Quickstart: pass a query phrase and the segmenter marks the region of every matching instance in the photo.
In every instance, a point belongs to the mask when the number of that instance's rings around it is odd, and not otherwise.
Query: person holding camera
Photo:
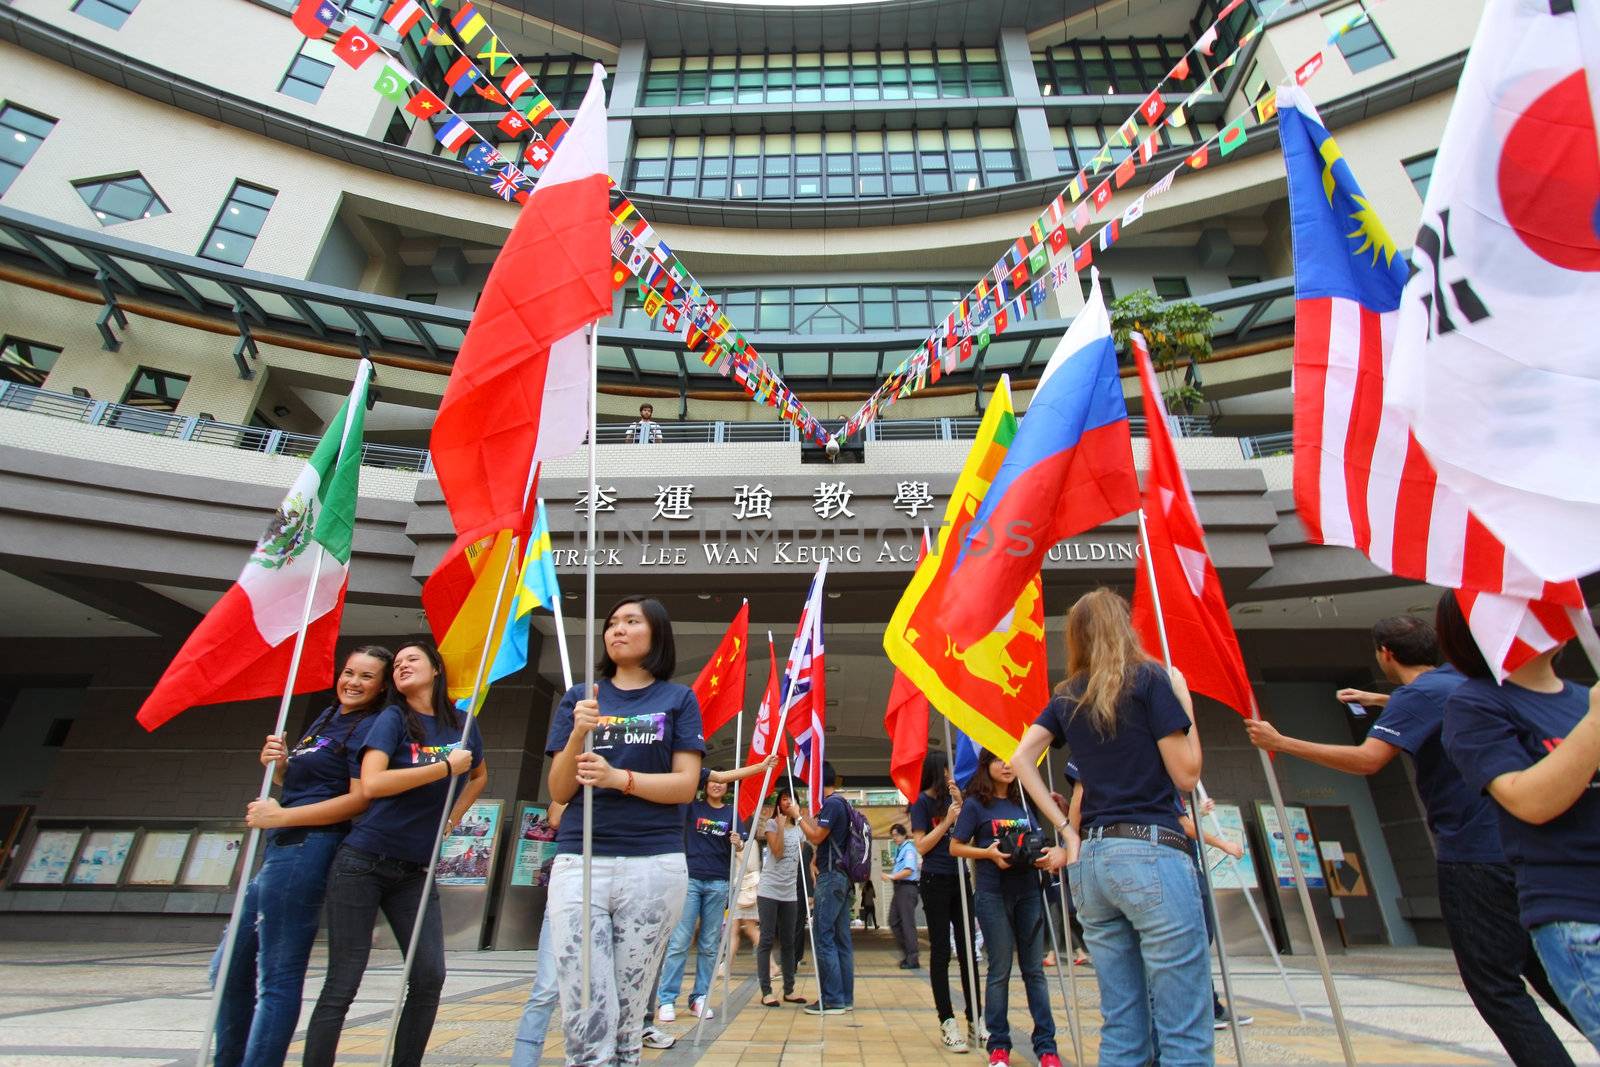
[[[976,918],[989,951],[984,1011],[990,1065],[1009,1065],[1011,1044],[1008,1016],[1008,994],[1014,949],[1033,1021],[1032,1047],[1041,1067],[1061,1067],[1043,964],[1045,919],[1038,870],[1050,865],[1042,834],[1025,811],[1013,768],[993,753],[985,750],[979,754],[978,767],[967,787],[966,799],[951,835],[950,853],[958,859],[976,859]]]

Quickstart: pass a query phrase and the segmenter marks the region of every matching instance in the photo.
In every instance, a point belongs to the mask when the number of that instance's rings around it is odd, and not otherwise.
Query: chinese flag
[[[1149,567],[1137,566],[1132,622],[1147,652],[1159,658],[1163,649],[1154,594],[1159,593],[1159,610],[1173,662],[1193,690],[1224,703],[1246,717],[1255,717],[1255,701],[1217,573],[1209,555],[1194,501],[1167,429],[1167,415],[1144,339],[1135,332],[1131,340],[1142,383],[1150,459],[1143,500],[1148,536]],[[1154,591],[1149,572],[1154,571]]]
[[[743,706],[745,694],[749,611],[747,600],[732,621],[712,657],[701,671],[692,687],[700,705],[703,737],[707,739],[739,713]]]

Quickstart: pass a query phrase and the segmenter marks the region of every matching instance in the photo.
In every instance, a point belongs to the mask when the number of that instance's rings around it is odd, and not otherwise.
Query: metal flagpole
[[[1229,1022],[1238,1064],[1242,1067],[1247,1065],[1240,1031],[1220,915],[1215,908],[1215,896],[1205,854],[1204,832],[1202,826],[1199,792],[1194,790],[1189,797],[1192,820],[1195,830],[1196,857],[1202,878],[1204,893],[1201,903],[1212,919],[1212,929],[1215,935],[1218,961],[1227,1003]]]
[[[252,828],[248,831],[239,881],[228,924],[225,931],[218,971],[196,1061],[199,1067],[206,1067],[237,942],[238,929],[261,835],[260,829]],[[320,543],[312,541],[316,550],[300,623],[296,632],[283,693],[281,697],[272,736],[283,736],[300,664],[325,550]],[[256,800],[269,798],[276,765],[268,765],[264,769]],[[348,442],[353,412],[347,408],[335,468]],[[358,365],[357,378],[370,377],[371,365],[364,358]],[[356,391],[353,382],[351,396]]]
[[[1234,871],[1258,929],[1283,981],[1286,992],[1295,1008],[1301,1022],[1305,1022],[1305,1013],[1294,991],[1275,944],[1251,892],[1240,870],[1240,861],[1224,853],[1230,866]],[[1217,836],[1223,837],[1221,824],[1213,811],[1207,815]],[[1203,782],[1197,782],[1197,791],[1202,803],[1208,802],[1209,798]]]
[[[818,989],[817,1000],[819,1008],[819,1017],[820,1042],[825,1052],[826,1018],[821,976],[816,947],[816,939],[809,893],[806,888],[805,880],[804,839],[801,851],[798,856],[797,881],[801,894],[801,901],[806,917],[806,927]],[[795,804],[798,811],[798,804],[793,775],[793,758],[785,760],[787,777],[789,781],[791,802]],[[783,724],[779,724],[778,729],[784,729]]]
[[[972,1015],[971,1032],[973,1039],[986,1032],[982,1017],[982,1005],[979,989],[980,978],[976,966],[972,920],[970,913],[967,880],[967,861],[952,856],[956,863],[963,927],[961,941],[961,949],[968,964],[967,1006]],[[945,747],[952,781],[954,780],[955,752],[948,718],[941,713],[943,723]]]
[[[1076,952],[1072,945],[1070,912],[1068,900],[1070,889],[1066,873],[1064,868],[1060,873],[1061,887],[1059,902],[1066,959],[1065,968],[1067,972],[1070,997],[1068,1004],[1068,1013],[1070,1033],[1078,1063],[1083,1064],[1081,1048],[1081,1034],[1075,958]],[[1050,783],[1054,785],[1053,759],[1047,747],[1046,754],[1046,767]],[[1058,968],[1063,966],[1058,958]]]
[[[1205,893],[1201,903],[1203,908],[1210,907],[1212,916],[1216,919],[1217,949],[1224,979],[1224,986],[1229,998],[1229,1024],[1239,1063],[1244,1066],[1243,1045],[1229,981],[1220,927],[1220,917],[1212,906],[1210,878],[1205,864],[1199,808],[1197,804],[1192,811],[1197,841],[1201,846],[1198,854]],[[1150,588],[1164,664],[1170,673],[1173,662],[1161,604],[1160,593],[1154,569],[1145,513],[1142,507],[1138,511],[1139,530],[1147,578]]]
[[[1056,972],[1058,991],[1067,1007],[1069,1019],[1069,1031],[1073,1044],[1075,1063],[1080,1065],[1084,1062],[1076,1016],[1075,1006],[1068,997],[1068,992],[1062,973],[1063,968],[1058,957]],[[1047,893],[1043,884],[1039,882],[1039,888],[1046,922],[1052,945],[1052,949],[1056,947],[1056,926],[1048,904]],[[1021,794],[1025,814],[1031,819],[1033,814],[1025,790]],[[1066,930],[1067,944],[1061,948],[1062,955],[1069,955],[1071,951],[1070,938],[1070,927]],[[1062,871],[1063,891],[1065,891],[1065,875]],[[1037,883],[1037,868],[1034,873]]]
[[[409,976],[429,904],[442,841],[457,794],[458,777],[464,785],[465,776],[448,775],[445,799],[436,830],[424,883],[424,893],[414,919],[408,944],[403,954],[402,970],[388,1027],[381,1064],[390,1062],[406,994]],[[521,554],[521,542],[513,537],[505,557],[479,659],[473,689],[463,720],[459,748],[467,745],[480,696],[486,688],[486,676],[495,635],[504,627],[499,613],[505,601],[505,586],[513,564]],[[523,496],[524,512],[536,479],[538,464],[536,458],[530,464]]]
[[[1333,1021],[1347,1067],[1355,1067],[1356,1061],[1343,1016],[1342,1009],[1333,979],[1310,896],[1309,889],[1297,852],[1290,844],[1288,833],[1288,821],[1279,786],[1271,761],[1266,751],[1258,750],[1276,814],[1294,875],[1296,886],[1328,998]],[[1156,616],[1161,619],[1159,596],[1156,586],[1145,515],[1142,508],[1138,511],[1141,542],[1145,551],[1147,573],[1155,600]],[[1159,628],[1165,660],[1170,667],[1171,657],[1163,622]],[[1229,1004],[1233,1028],[1237,1029],[1237,1014]],[[1259,718],[1259,710],[1252,695],[1252,717]]]
[[[738,875],[735,879],[734,871],[740,854],[747,856],[750,842],[747,838],[740,853],[730,850],[729,869],[730,873],[729,888],[724,914],[723,930],[719,942],[717,958],[723,969],[723,1000],[724,1010],[728,1000],[733,956],[733,932],[729,925],[735,923],[736,897],[743,879],[745,869],[742,862],[738,862]],[[734,762],[735,769],[739,766],[738,761],[743,750],[742,741],[742,727],[744,712],[742,706],[736,719],[736,734]],[[732,797],[733,809],[732,827],[736,833],[738,826],[740,779],[733,782]],[[704,1014],[703,1009],[695,1028],[695,1044],[699,1043]],[[728,945],[727,959],[723,959],[723,945]],[[709,990],[704,1005],[710,1005]],[[764,799],[766,781],[764,781],[762,795]],[[759,803],[756,811],[759,816]]]
[[[729,883],[730,917],[733,910],[732,903],[736,885],[741,884],[748,871],[750,858],[755,849],[756,826],[761,816],[761,808],[775,768],[767,767],[763,776],[761,790],[743,847],[738,856],[737,881]],[[725,921],[719,942],[717,955],[724,965],[724,973],[722,1010],[725,1011],[729,996],[729,973],[732,967],[733,945],[730,929],[730,922]],[[702,1006],[702,1010],[695,1027],[693,1042],[699,1045],[706,1014],[705,1008],[710,1002],[709,992]],[[736,804],[734,812],[733,827],[738,828],[738,813]],[[726,945],[728,955],[723,960],[723,950]],[[729,857],[731,866],[733,857]]]
[[[595,644],[597,518],[598,506],[596,437],[597,433],[597,348],[598,336],[597,323],[589,326],[589,392],[587,552],[585,563],[585,697],[597,697],[594,680]],[[581,943],[580,949],[582,1010],[590,1011],[592,994],[592,914],[593,786],[585,784],[583,788],[582,830]],[[593,753],[593,732],[584,737],[584,754]]]

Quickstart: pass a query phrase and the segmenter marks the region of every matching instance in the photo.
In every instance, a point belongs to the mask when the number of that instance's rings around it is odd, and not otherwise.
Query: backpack
[[[838,854],[839,866],[851,882],[858,883],[867,881],[871,878],[872,831],[867,819],[860,811],[845,801],[849,816],[846,839]]]

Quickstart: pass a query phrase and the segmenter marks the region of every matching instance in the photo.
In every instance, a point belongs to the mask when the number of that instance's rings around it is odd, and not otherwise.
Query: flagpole
[[[244,904],[261,835],[259,828],[250,828],[247,834],[239,881],[223,940],[222,953],[197,1057],[197,1067],[206,1067],[229,976]],[[325,550],[318,541],[311,544],[316,550],[300,623],[296,632],[283,693],[281,697],[272,736],[281,737],[284,732],[308,629]],[[335,471],[348,443],[354,412],[347,404],[339,449],[334,466]],[[270,763],[264,769],[256,800],[264,800],[270,796],[276,765]],[[363,358],[357,366],[357,383],[364,384],[370,378],[371,364]],[[354,399],[357,386],[353,383],[350,396]]]
[[[557,587],[552,590],[552,610],[555,626],[555,634],[558,646],[563,682],[565,690],[570,690],[574,684],[564,625],[560,591]],[[544,515],[543,501],[539,500],[539,514]],[[545,529],[548,535],[548,524]]]
[[[825,1052],[826,1018],[824,997],[816,946],[816,939],[809,893],[806,888],[805,875],[804,843],[798,856],[797,881],[806,918],[806,929],[811,948],[811,954],[818,989],[817,1000],[819,1008],[819,1055]],[[798,811],[798,802],[794,799],[797,795],[793,772],[793,757],[785,759],[791,801]],[[781,731],[785,727],[780,723],[777,728]]]
[[[734,917],[737,910],[736,901],[745,873],[742,866],[737,880],[730,880],[727,911],[728,917],[724,923],[724,930],[728,932],[730,923],[739,921]],[[731,932],[728,941],[728,953],[723,968],[723,979],[724,1009],[729,998],[733,960],[736,949],[736,939]],[[738,760],[743,752],[742,731],[744,710],[741,706],[736,722],[736,735],[734,765],[739,766]],[[740,791],[740,780],[736,779],[733,785],[734,822],[736,827],[738,818]],[[761,793],[758,798],[757,815],[760,809],[760,801],[765,798],[768,779],[764,778]],[[749,854],[750,838],[745,839],[745,856]],[[734,856],[730,853],[730,874],[734,863]],[[697,1023],[696,1030],[697,1043],[700,1028]],[[721,949],[717,955],[721,959]]]
[[[423,894],[414,919],[408,944],[403,955],[402,968],[386,1036],[384,1052],[380,1063],[390,1063],[406,995],[409,977],[432,894],[440,849],[457,795],[458,778],[463,786],[467,775],[449,775],[445,798],[436,829],[423,886]],[[466,710],[461,712],[463,720],[458,747],[466,748],[481,696],[487,687],[486,676],[491,654],[495,646],[494,638],[503,628],[500,612],[505,600],[505,587],[514,561],[520,557],[518,538],[512,537],[505,555],[474,680],[473,688]],[[538,462],[535,457],[530,464],[523,495],[524,513],[537,477]]]
[[[1056,972],[1058,991],[1067,1008],[1069,1019],[1069,1032],[1072,1040],[1076,1065],[1083,1063],[1075,1006],[1069,999],[1060,959],[1058,958]],[[1047,893],[1043,884],[1039,882],[1037,869],[1034,870],[1034,878],[1041,895],[1041,901],[1052,948],[1056,948],[1056,926],[1049,906]],[[1021,796],[1026,817],[1032,820],[1033,810],[1027,798],[1026,791],[1021,791]],[[1062,955],[1071,955],[1070,926],[1067,930],[1067,943],[1060,948]],[[1063,891],[1065,891],[1065,871],[1061,872]]]
[[[1192,817],[1198,849],[1197,853],[1203,885],[1202,909],[1209,908],[1214,920],[1218,956],[1225,992],[1228,998],[1229,1026],[1240,1067],[1245,1065],[1243,1045],[1231,987],[1230,974],[1227,966],[1219,913],[1215,909],[1209,872],[1205,864],[1203,836],[1198,799],[1192,802]],[[1169,673],[1172,669],[1172,659],[1152,556],[1145,512],[1142,506],[1138,511],[1138,517],[1141,546],[1164,663]]]
[[[968,964],[967,1005],[972,1017],[970,1028],[973,1039],[986,1030],[982,1018],[982,1004],[979,992],[979,977],[976,965],[973,929],[969,906],[966,860],[953,857],[956,865],[963,927],[960,939],[961,943],[960,950]],[[949,718],[940,712],[943,723],[945,747],[951,776],[950,781],[954,782],[955,751],[953,746]]]
[[[1305,1013],[1292,987],[1273,938],[1270,934],[1249,887],[1245,883],[1241,869],[1241,861],[1225,853],[1223,854],[1234,871],[1258,929],[1283,981],[1286,993],[1294,1006],[1301,1022],[1305,1022]],[[1219,838],[1224,837],[1222,827],[1214,811],[1206,814],[1211,820],[1214,831]],[[1202,780],[1197,782],[1197,791],[1203,804],[1210,800]]]
[[[1069,882],[1064,869],[1060,872],[1061,882],[1059,900],[1063,933],[1062,938],[1070,996],[1068,1003],[1068,1014],[1070,1033],[1077,1061],[1080,1065],[1084,1062],[1081,1049],[1081,1030],[1078,1012],[1079,1006],[1075,958],[1076,952],[1072,945],[1071,923],[1068,899],[1070,894]],[[1053,758],[1048,747],[1046,753],[1046,768],[1050,783],[1054,786]],[[1058,958],[1058,973],[1062,964]]]
[[[597,323],[589,326],[589,382],[588,485],[587,546],[585,568],[585,671],[584,694],[586,698],[597,698],[594,680],[595,640],[597,520],[597,395],[598,385],[597,354],[598,334]],[[592,919],[593,785],[584,784],[583,790],[582,830],[581,941],[580,951],[582,1010],[590,1011],[592,995]],[[593,752],[592,731],[584,738],[584,754]]]

